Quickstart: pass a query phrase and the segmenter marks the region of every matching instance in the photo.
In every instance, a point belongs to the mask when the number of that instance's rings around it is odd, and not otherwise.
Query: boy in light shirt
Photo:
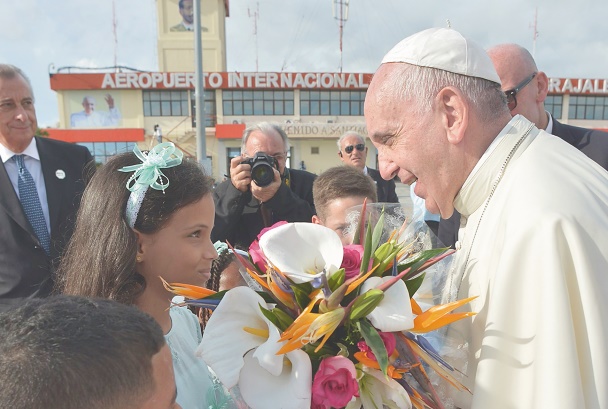
[[[376,187],[373,180],[358,169],[348,166],[337,166],[329,169],[316,178],[313,185],[313,197],[317,214],[312,217],[312,222],[323,225],[333,230],[339,235],[343,245],[351,244],[352,238],[347,229],[349,225],[347,220],[348,209],[362,204],[366,198],[368,203],[375,203],[377,199]]]

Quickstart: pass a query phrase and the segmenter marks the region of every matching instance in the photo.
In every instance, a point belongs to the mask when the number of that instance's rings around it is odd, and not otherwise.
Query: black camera
[[[258,186],[263,187],[268,186],[274,179],[273,167],[278,170],[278,165],[273,157],[263,152],[257,152],[253,158],[249,158],[241,162],[241,164],[249,164],[251,167],[251,175],[252,179]]]

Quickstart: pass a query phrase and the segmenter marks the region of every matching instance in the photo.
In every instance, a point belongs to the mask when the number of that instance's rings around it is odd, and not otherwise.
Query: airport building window
[[[205,124],[206,127],[215,127],[216,121],[216,106],[215,91],[211,90],[205,90],[204,93],[205,106],[204,107],[204,114],[206,119]],[[196,117],[195,119],[196,107],[195,92],[191,90],[191,101],[192,123],[192,127],[196,129]]]
[[[608,120],[608,97],[584,96],[570,96],[568,115],[569,119],[603,120]]]
[[[300,115],[342,116],[363,116],[363,108],[366,91],[300,91]]]
[[[556,119],[561,119],[562,117],[563,95],[550,95],[546,97],[544,105],[546,110]]]
[[[109,158],[119,153],[132,152],[134,147],[137,144],[134,142],[82,142],[77,144],[79,145],[87,147],[95,159],[96,163],[101,164],[105,164]]]
[[[189,116],[188,95],[188,91],[143,91],[143,96],[144,116]]]
[[[223,114],[227,116],[254,115],[294,115],[294,91],[267,91],[245,90],[226,90],[222,92],[223,106]]]
[[[174,117],[178,116],[187,117],[192,116],[192,126],[196,128],[195,113],[195,92],[186,90],[176,91],[165,90],[159,91],[145,91],[143,93],[143,98],[144,116],[157,116]],[[215,91],[205,91],[205,106],[206,126],[211,127],[215,126],[216,111],[215,104]]]

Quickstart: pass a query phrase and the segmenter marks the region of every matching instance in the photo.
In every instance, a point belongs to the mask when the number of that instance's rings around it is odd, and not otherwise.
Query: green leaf
[[[381,302],[384,297],[384,292],[380,290],[376,289],[371,289],[357,297],[354,302],[350,311],[349,318],[351,321],[355,321],[365,317],[375,309],[377,305]]]
[[[372,238],[371,226],[368,223],[366,234],[366,238],[364,246],[364,251],[361,263],[360,272],[363,273],[367,272],[367,269],[372,252],[371,244]]]
[[[365,217],[367,205],[367,199],[365,199],[361,209],[359,221],[357,227],[356,233],[354,236],[352,245],[353,244],[362,244],[363,239],[365,230]]]
[[[417,270],[427,261],[432,258],[436,257],[444,253],[450,249],[448,248],[439,248],[437,249],[426,250],[421,252],[412,260],[407,263],[399,264],[398,270],[401,272],[406,269],[411,267],[411,271],[402,279],[406,280],[416,275]]]
[[[259,307],[265,317],[275,325],[275,326],[283,331],[285,329],[280,328],[280,322],[278,318],[273,314],[273,312],[265,308],[260,304]]]
[[[329,287],[332,292],[336,290],[339,286],[343,284],[345,280],[345,269],[341,268],[332,274],[328,279],[328,283]]]
[[[293,290],[295,299],[300,309],[304,309],[308,305],[310,301],[309,295],[313,287],[308,283],[304,283],[302,284],[294,284],[290,286]],[[308,284],[309,290],[305,284]]]
[[[384,224],[385,213],[384,212],[384,208],[382,208],[381,214],[374,228],[372,238],[372,243],[371,251],[374,252],[378,246],[380,240],[383,232]]]
[[[395,257],[400,250],[401,250],[400,247],[394,247],[393,249],[392,245],[389,249],[390,251],[386,256],[384,259],[379,260],[379,265],[376,269],[373,275],[376,276],[383,276],[383,274],[386,270],[389,263],[392,262]],[[388,244],[390,243],[386,243],[384,244]]]
[[[423,273],[418,276],[414,278],[405,281],[405,283],[407,287],[410,298],[412,298],[416,292],[420,287],[424,279],[426,273]]]
[[[279,308],[275,308],[271,311],[277,319],[279,324],[277,326],[281,331],[285,331],[294,321],[294,319],[289,315],[283,311]]]
[[[365,341],[372,351],[375,356],[380,367],[385,376],[387,376],[388,362],[388,355],[382,339],[375,328],[366,320],[361,320],[356,323]]]
[[[339,349],[338,355],[349,358],[349,352],[347,346],[339,342],[336,342],[336,345]]]
[[[270,303],[276,303],[276,300],[269,294],[264,291],[256,291],[257,294],[261,296],[264,300],[265,302]],[[224,290],[223,292],[225,292]]]

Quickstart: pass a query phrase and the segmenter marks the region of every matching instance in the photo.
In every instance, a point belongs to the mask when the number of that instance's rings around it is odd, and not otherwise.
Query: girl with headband
[[[97,171],[85,191],[77,218],[74,234],[61,263],[58,275],[59,291],[69,294],[112,299],[127,304],[133,304],[156,319],[162,328],[172,352],[177,389],[177,402],[185,409],[206,408],[225,404],[221,386],[216,388],[206,365],[194,352],[202,338],[197,317],[184,307],[171,307],[171,295],[163,286],[160,276],[169,282],[178,282],[203,286],[210,276],[211,263],[218,256],[209,237],[214,223],[214,204],[211,193],[212,181],[194,161],[182,160],[182,154],[172,143],[163,143],[156,146],[148,153],[142,153],[136,147],[134,152],[116,155]]]

